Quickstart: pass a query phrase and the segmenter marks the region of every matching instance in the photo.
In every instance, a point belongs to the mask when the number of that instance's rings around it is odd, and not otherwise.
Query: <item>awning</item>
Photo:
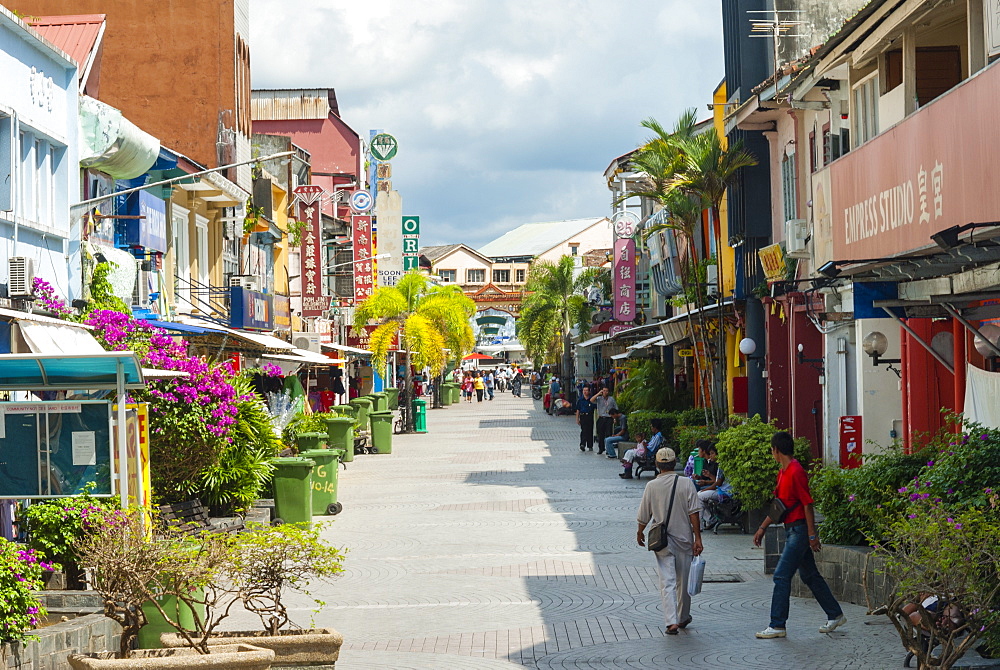
[[[647,348],[651,346],[665,346],[663,335],[656,335],[656,336],[640,341],[627,347],[628,350],[638,350]]]
[[[92,330],[92,326],[63,320],[31,313],[3,308],[0,308],[0,317],[4,317],[21,321],[24,320],[41,323],[57,325],[83,329],[88,330]]]
[[[119,362],[121,365],[125,387],[129,389],[145,388],[145,380],[138,360],[133,352],[103,352],[99,354],[62,354],[50,355],[28,354],[0,354],[0,390],[96,390],[117,388],[117,374]]]
[[[608,339],[608,335],[600,335],[582,342],[576,344],[576,348],[585,348],[606,340]]]
[[[692,319],[709,318],[717,318],[723,309],[732,305],[733,301],[729,299],[720,304],[716,303],[673,316],[669,319],[658,324],[664,340],[664,345],[670,345],[690,337],[689,328],[689,315]]]
[[[36,354],[98,354],[106,352],[103,347],[88,330],[62,323],[58,324],[43,323],[26,320],[22,320],[17,323],[22,337],[30,350]]]
[[[324,349],[331,349],[351,354],[370,356],[372,352],[371,351],[342,344],[332,343],[322,343],[321,346]]]
[[[658,327],[658,323],[652,323],[619,331],[612,336],[614,339],[625,338],[656,329]]]
[[[203,322],[199,320],[193,319],[187,320],[181,325],[190,325],[203,328],[208,335],[227,334],[267,349],[272,349],[290,351],[297,347],[285,341],[273,336],[260,333],[231,329],[218,324]]]
[[[623,352],[625,353],[618,354],[611,356],[611,360],[621,360],[629,357],[630,353],[631,352]]]
[[[338,359],[332,358],[304,350],[297,349],[287,354],[263,354],[260,359],[274,360],[297,363],[304,365],[328,365],[343,364],[347,362],[345,359]]]
[[[225,332],[218,329],[173,322],[169,322],[147,319],[146,322],[151,326],[170,331],[195,334],[203,334],[217,332]]]
[[[191,375],[186,372],[147,368],[142,368],[143,377],[148,381],[155,380],[169,380],[184,377],[188,377]]]

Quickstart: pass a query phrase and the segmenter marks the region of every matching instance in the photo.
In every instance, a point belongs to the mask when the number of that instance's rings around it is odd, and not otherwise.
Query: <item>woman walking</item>
[[[484,398],[485,386],[484,380],[481,374],[477,371],[473,379],[475,391],[476,391],[477,402],[482,402]]]
[[[471,375],[467,373],[464,378],[462,383],[461,388],[465,397],[466,401],[471,403],[473,394],[474,386]]]

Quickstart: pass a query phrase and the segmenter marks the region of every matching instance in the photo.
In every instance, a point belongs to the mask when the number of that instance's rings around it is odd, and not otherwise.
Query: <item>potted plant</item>
[[[150,519],[143,509],[129,509],[108,516],[102,526],[78,541],[74,548],[83,567],[93,569],[93,587],[104,600],[104,614],[123,626],[119,651],[96,654],[71,654],[68,660],[74,670],[134,668],[244,668],[248,670],[267,670],[274,658],[274,651],[248,645],[209,646],[207,639],[238,600],[223,582],[223,574],[231,554],[231,541],[223,535],[206,534],[195,537],[168,533],[153,536],[149,530]],[[185,649],[135,650],[139,630],[148,622],[142,606],[151,602],[169,625],[185,639]],[[176,613],[164,608],[161,603],[168,598],[183,604],[195,619],[195,630],[189,631],[180,624]],[[198,611],[208,611],[208,616],[199,616]]]
[[[233,536],[227,579],[243,607],[260,618],[263,630],[211,632],[206,641],[209,645],[246,644],[273,650],[276,654],[274,667],[330,664],[336,663],[343,640],[340,633],[330,628],[308,629],[290,629],[291,621],[284,600],[289,590],[307,594],[310,581],[317,579],[329,579],[342,571],[343,553],[320,539],[321,524],[310,530],[291,524],[274,526],[251,524],[245,531]],[[160,637],[164,647],[172,648],[191,643],[181,634],[165,634]],[[318,607],[324,603],[314,598]]]

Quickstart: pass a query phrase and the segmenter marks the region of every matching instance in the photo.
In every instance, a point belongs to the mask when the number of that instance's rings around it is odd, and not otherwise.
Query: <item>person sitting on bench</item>
[[[617,458],[616,447],[618,443],[629,439],[627,427],[627,420],[625,415],[616,407],[609,410],[609,414],[614,423],[612,430],[612,434],[604,440],[604,448],[609,459]]]
[[[618,476],[624,479],[633,479],[633,463],[638,456],[649,458],[655,458],[655,452],[663,445],[662,424],[661,419],[657,418],[650,419],[651,430],[653,434],[645,448],[645,454],[638,453],[641,446],[637,445],[636,449],[631,449],[625,452],[621,461],[625,470]]]
[[[704,530],[713,525],[712,515],[706,503],[710,501],[720,501],[732,496],[732,490],[722,469],[716,461],[718,455],[716,446],[710,443],[702,448],[708,462],[700,475],[696,476],[696,480],[704,484],[697,493],[698,497],[702,504],[701,519]],[[714,478],[711,474],[714,469]]]

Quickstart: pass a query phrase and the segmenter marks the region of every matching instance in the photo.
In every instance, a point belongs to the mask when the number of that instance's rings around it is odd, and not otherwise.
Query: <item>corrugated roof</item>
[[[423,248],[418,253],[427,258],[432,264],[448,255],[454,251],[461,248],[474,255],[481,257],[487,262],[490,260],[478,251],[464,244],[459,243],[450,245],[431,246]]]
[[[334,88],[317,88],[315,89],[295,89],[253,90],[251,94],[251,112],[253,121],[301,120],[306,119],[327,119],[331,111],[339,117],[339,111]]]
[[[513,256],[538,256],[579,234],[602,221],[607,221],[606,217],[524,224],[508,232],[479,249],[480,253],[490,258]]]
[[[46,16],[35,16],[27,17],[26,22],[46,39],[68,54],[79,64],[79,82],[86,82],[102,39],[104,31],[106,15],[101,14]]]

